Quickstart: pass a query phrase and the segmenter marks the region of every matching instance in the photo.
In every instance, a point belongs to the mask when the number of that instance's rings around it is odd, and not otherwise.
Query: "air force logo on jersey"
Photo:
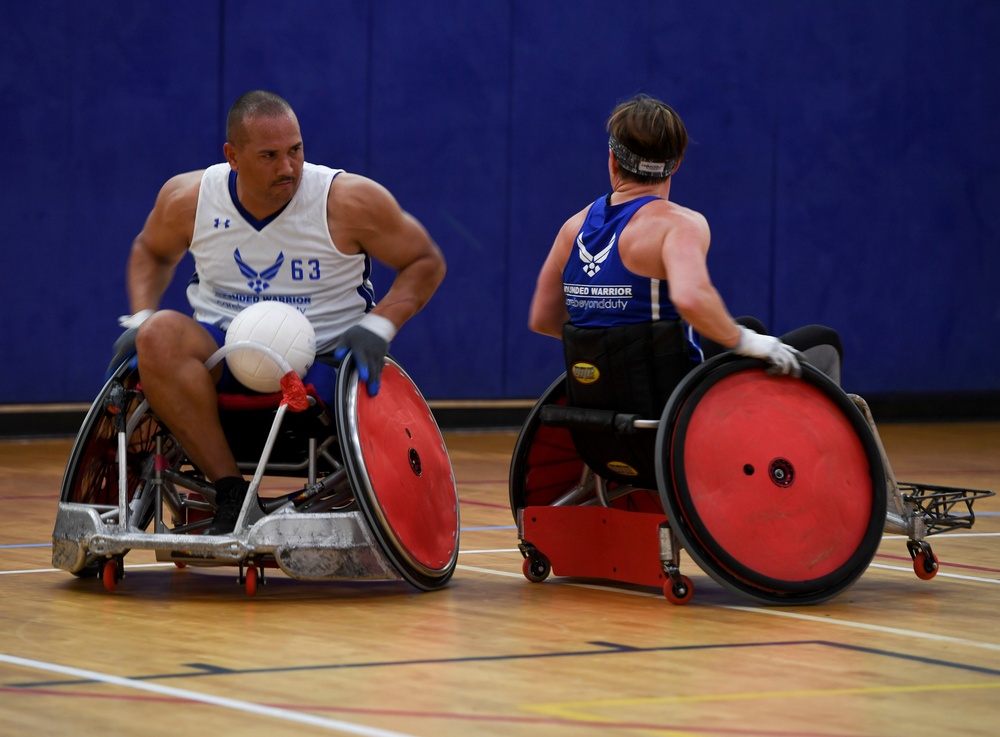
[[[578,236],[577,241],[578,252],[581,260],[584,264],[583,269],[588,276],[592,277],[600,270],[600,266],[607,258],[614,245],[617,233],[612,237],[607,246],[595,255],[591,255],[586,249],[582,239],[582,235]]]
[[[270,280],[274,279],[279,272],[284,260],[283,252],[280,252],[275,263],[262,271],[258,272],[246,263],[243,259],[238,248],[234,252],[234,258],[241,272],[248,280],[247,284],[257,295],[270,287]]]

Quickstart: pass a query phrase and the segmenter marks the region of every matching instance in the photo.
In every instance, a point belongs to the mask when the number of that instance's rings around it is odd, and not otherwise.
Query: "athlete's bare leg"
[[[208,331],[191,318],[178,312],[162,310],[155,313],[140,326],[137,337],[138,366],[144,394],[158,417],[180,441],[190,458],[210,481],[241,475],[224,435],[218,415],[216,382],[222,368],[218,366],[210,373],[203,364],[219,347]]]

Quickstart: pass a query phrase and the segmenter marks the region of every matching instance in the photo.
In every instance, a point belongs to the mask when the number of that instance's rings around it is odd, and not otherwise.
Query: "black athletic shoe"
[[[249,486],[248,482],[241,477],[226,477],[215,482],[217,511],[213,520],[205,532],[210,535],[225,535],[233,532]]]

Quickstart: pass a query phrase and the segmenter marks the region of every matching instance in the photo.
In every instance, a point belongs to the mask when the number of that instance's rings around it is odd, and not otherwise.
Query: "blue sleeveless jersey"
[[[620,258],[618,243],[622,230],[640,208],[658,197],[648,196],[609,206],[607,197],[602,197],[590,207],[563,272],[563,288],[571,325],[589,328],[599,328],[662,320],[681,320],[680,315],[669,299],[667,282],[637,275],[626,268]],[[701,361],[701,354],[695,334],[688,328],[686,332],[694,360]]]

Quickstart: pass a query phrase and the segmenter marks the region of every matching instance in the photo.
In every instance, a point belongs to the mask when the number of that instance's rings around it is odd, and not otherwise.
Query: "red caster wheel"
[[[939,569],[938,557],[934,553],[927,554],[923,552],[918,552],[913,559],[913,565],[914,571],[917,577],[923,580],[929,580],[936,576]]]
[[[244,585],[245,583],[245,589],[248,596],[255,596],[257,592],[259,579],[257,568],[254,566],[250,566],[246,571]]]
[[[683,605],[688,603],[693,596],[694,590],[692,581],[686,576],[680,576],[680,581],[675,581],[669,578],[664,584],[664,594],[668,601],[676,605]]]
[[[115,590],[123,575],[122,565],[118,559],[112,558],[105,562],[102,572],[102,577],[104,588],[110,592]]]
[[[551,566],[548,560],[541,555],[535,554],[525,558],[522,564],[522,572],[526,579],[535,583],[539,583],[545,580],[551,571]]]

